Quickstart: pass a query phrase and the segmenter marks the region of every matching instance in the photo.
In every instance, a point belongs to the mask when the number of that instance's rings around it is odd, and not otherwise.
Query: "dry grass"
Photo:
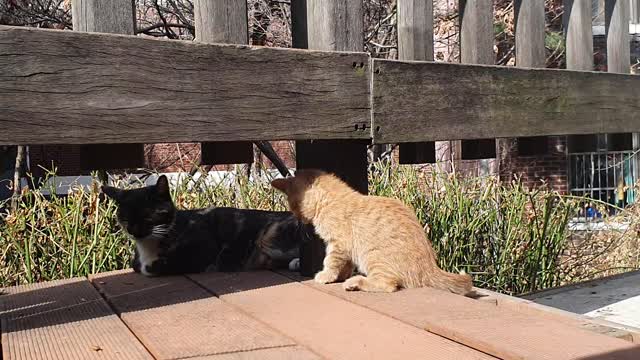
[[[517,181],[503,185],[490,178],[460,178],[453,176],[444,177],[409,166],[385,165],[377,162],[370,174],[370,193],[400,199],[414,209],[432,240],[442,266],[447,269],[465,269],[474,276],[476,285],[509,294],[517,294],[634,269],[640,268],[640,250],[637,226],[640,208],[636,206],[604,221],[611,223],[623,221],[633,224],[627,231],[590,232],[579,245],[573,240],[567,224],[584,199],[563,196],[543,189],[527,190]],[[0,259],[3,265],[0,271],[0,285],[4,286],[78,276],[128,267],[132,245],[116,224],[114,204],[100,196],[96,182],[90,190],[77,189],[67,196],[45,196],[41,190],[25,190],[19,209],[0,213]],[[188,178],[173,190],[173,197],[179,208],[196,208],[210,206],[227,206],[262,209],[285,209],[284,198],[270,187],[268,176],[251,182],[245,176],[206,184],[199,178]],[[140,185],[121,182],[120,186],[136,186]]]

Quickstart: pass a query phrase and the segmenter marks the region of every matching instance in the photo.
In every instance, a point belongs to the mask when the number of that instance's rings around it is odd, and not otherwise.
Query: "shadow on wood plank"
[[[112,315],[113,313],[95,289],[84,279],[70,279],[66,280],[28,286],[21,286],[3,289],[4,293],[0,298],[0,318],[2,322],[2,333],[56,325]]]
[[[5,359],[28,358],[68,359],[73,358],[92,359],[121,358],[120,354],[127,354],[128,359],[153,359],[146,350],[114,313],[104,300],[85,278],[76,278],[45,283],[27,285],[3,289],[4,295],[0,297],[0,317],[2,324],[2,355]]]
[[[231,273],[209,273],[186,276],[146,277],[129,270],[92,275],[89,282],[84,278],[48,282],[26,286],[3,288],[0,297],[0,318],[3,332],[20,331],[76,322],[118,314],[162,307],[191,302],[216,296],[188,277],[198,277],[220,282],[221,289],[218,295],[284,284],[294,281],[281,276],[271,277],[271,282],[260,281],[252,282],[248,276],[245,281],[238,281],[237,274]]]

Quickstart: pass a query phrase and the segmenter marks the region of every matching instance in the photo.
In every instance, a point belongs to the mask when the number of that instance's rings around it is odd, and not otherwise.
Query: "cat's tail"
[[[430,278],[430,286],[439,289],[452,292],[453,293],[461,295],[467,295],[472,294],[473,285],[471,276],[462,271],[458,274],[450,273],[439,269],[437,275]]]

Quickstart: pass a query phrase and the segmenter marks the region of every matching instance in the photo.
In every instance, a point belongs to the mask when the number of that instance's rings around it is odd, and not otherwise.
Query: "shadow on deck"
[[[268,272],[198,274],[185,276],[148,278],[129,271],[96,274],[88,279],[73,279],[3,289],[7,293],[0,297],[3,359],[232,359],[393,359],[429,358],[436,359],[544,358],[550,359],[640,359],[640,348],[630,342],[584,330],[574,323],[554,314],[543,316],[494,303],[467,298],[427,288],[404,290],[390,295],[343,291],[340,284],[318,285],[292,274]]]

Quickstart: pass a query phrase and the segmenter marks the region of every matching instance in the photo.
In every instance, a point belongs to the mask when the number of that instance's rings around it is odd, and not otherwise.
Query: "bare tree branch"
[[[170,27],[185,28],[191,30],[195,30],[194,26],[186,24],[178,23],[168,23],[166,24],[162,23],[158,23],[153,25],[142,28],[137,30],[136,33],[144,33],[146,34],[151,31],[160,28]]]

